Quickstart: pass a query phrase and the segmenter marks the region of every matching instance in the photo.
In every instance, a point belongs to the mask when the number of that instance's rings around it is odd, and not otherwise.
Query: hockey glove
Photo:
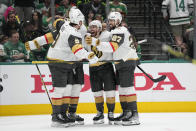
[[[98,58],[99,58],[103,55],[102,51],[99,51],[96,47],[96,46],[91,45],[91,49]]]
[[[30,48],[29,42],[25,42],[25,49],[28,51],[32,50]]]
[[[98,58],[95,54],[92,54],[89,59],[89,64],[93,64],[97,63],[99,59]]]
[[[85,38],[85,42],[89,45],[93,44],[92,43],[92,37],[90,36],[86,36]]]

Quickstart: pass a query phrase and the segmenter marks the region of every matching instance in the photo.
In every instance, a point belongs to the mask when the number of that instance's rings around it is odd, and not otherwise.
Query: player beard
[[[111,24],[109,26],[110,30],[114,30],[116,26],[115,26]]]
[[[91,35],[92,37],[96,37],[97,36],[97,32],[95,31],[91,31]]]

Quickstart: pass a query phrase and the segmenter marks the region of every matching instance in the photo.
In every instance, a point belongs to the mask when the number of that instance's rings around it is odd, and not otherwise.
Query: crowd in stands
[[[170,0],[163,0],[162,5],[162,11],[164,19],[169,21],[170,26],[174,37],[176,46],[181,50],[181,52],[192,57],[193,57],[193,28],[192,28],[194,24],[194,1],[192,0],[181,0],[183,1],[177,0],[174,1]]]
[[[52,18],[51,9],[51,0],[1,0],[0,3],[0,62],[20,62],[38,60],[46,60],[45,56],[46,56],[49,45],[44,46],[37,50],[32,51],[28,54],[24,47],[24,42],[32,40],[39,36],[41,36],[53,30]],[[62,18],[67,18],[69,10],[73,6],[77,6],[81,10],[85,17],[86,22],[85,25],[87,28],[89,23],[93,20],[99,20],[103,23],[103,27],[106,29],[106,0],[55,0],[55,19]],[[127,8],[125,4],[124,4],[119,0],[110,0],[109,7],[110,11],[119,11],[123,16],[124,22],[126,17],[127,12]]]
[[[47,33],[52,31],[54,27],[53,28],[52,20],[53,20],[51,12],[51,0],[1,0],[0,3],[0,62],[8,62],[27,61],[42,60],[46,60],[45,56],[46,56],[49,45],[44,46],[37,50],[32,51],[28,53],[22,49],[25,42],[32,40]],[[68,17],[68,13],[71,7],[76,6],[81,10],[85,17],[85,26],[88,27],[88,24],[93,20],[100,20],[103,26],[103,29],[108,29],[106,24],[107,20],[106,5],[106,0],[55,0],[55,8],[54,6],[55,14],[55,19],[61,18],[63,19]],[[123,17],[122,25],[127,27],[127,18],[126,20],[127,12],[127,6],[120,0],[109,0],[109,11],[117,11],[121,13]],[[193,36],[193,21],[191,21],[191,25],[185,33],[186,43],[192,43],[188,46],[189,48],[189,55],[192,56]],[[21,57],[15,57],[16,54]],[[186,51],[187,48],[182,48]]]

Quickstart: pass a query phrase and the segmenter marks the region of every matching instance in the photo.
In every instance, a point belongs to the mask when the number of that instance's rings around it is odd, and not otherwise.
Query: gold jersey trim
[[[72,52],[75,54],[78,50],[82,48],[82,45],[80,44],[75,44],[72,48]]]

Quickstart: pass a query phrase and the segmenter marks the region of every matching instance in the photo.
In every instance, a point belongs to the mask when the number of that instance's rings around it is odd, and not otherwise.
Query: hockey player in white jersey
[[[81,63],[77,63],[75,67],[74,82],[72,86],[70,98],[70,102],[68,112],[69,112],[68,117],[75,120],[76,124],[84,124],[84,119],[82,118],[78,115],[76,115],[77,105],[78,105],[79,97],[82,86],[84,83],[84,79],[83,64]],[[37,38],[31,41],[29,41],[25,43],[26,47],[27,50],[31,50],[36,49],[45,44],[48,44],[53,43],[57,36],[58,37],[60,28],[66,28],[70,23],[70,21],[66,19],[66,20],[61,19],[57,19],[53,24],[56,30],[52,32],[48,33],[43,36]],[[85,35],[87,31],[83,23],[82,25],[78,31],[80,34]],[[64,107],[66,110],[63,109],[63,113],[64,111],[64,114],[67,109],[65,105],[64,106]],[[83,14],[78,10],[81,16],[82,18],[83,16]],[[72,7],[71,11],[73,9]],[[73,125],[73,120],[72,123]],[[83,36],[82,37],[83,39]]]
[[[70,11],[69,15],[70,19],[70,23],[65,23],[61,28],[58,34],[56,39],[53,43],[48,52],[47,59],[53,61],[78,61],[84,59],[88,59],[89,63],[93,64],[97,62],[98,58],[92,52],[90,53],[85,50],[82,45],[82,37],[80,33],[78,31],[83,22],[84,18],[81,14],[81,12],[77,9],[75,9]],[[66,62],[68,63],[53,64],[49,64],[49,68],[51,72],[54,91],[52,99],[52,107],[53,111],[52,116],[52,126],[69,126],[70,120],[67,115],[67,111],[69,107],[70,103],[71,93],[72,95],[74,91],[78,92],[79,91],[73,90],[72,91],[73,86],[71,85],[75,84],[75,76],[74,78],[75,73],[73,72],[76,72],[77,64],[70,62]],[[80,83],[84,81],[78,79],[79,83],[78,86],[80,86]],[[81,90],[82,89],[77,87],[77,90]],[[83,73],[82,73],[78,75],[83,75]]]
[[[163,0],[162,5],[162,10],[163,16],[166,20],[170,15],[169,21],[174,37],[175,35],[175,39],[177,46],[179,46],[182,50],[182,52],[186,53],[187,51],[187,46],[183,41],[183,37],[185,34],[185,30],[189,27],[190,21],[190,16],[194,14],[193,13],[194,5],[192,0]],[[169,12],[169,16],[168,14]]]
[[[114,122],[114,116],[113,114],[115,106],[115,94],[116,86],[114,69],[112,63],[100,62],[99,62],[95,64],[90,64],[89,71],[90,77],[91,89],[94,95],[97,112],[97,114],[93,119],[94,124],[100,124],[104,123],[104,94],[103,94],[105,91],[106,98],[106,102],[108,110],[108,118],[109,124],[115,123]],[[109,42],[110,38],[110,32],[106,31],[102,32],[102,26],[101,22],[97,20],[93,20],[93,21],[89,23],[89,28],[90,36],[96,38],[97,38],[102,42]],[[100,61],[107,60],[112,60],[113,56],[113,52],[109,53],[102,52],[97,50],[96,46],[86,44],[85,47],[89,52],[93,51],[99,59]]]
[[[93,40],[92,38],[92,44],[87,38],[86,41],[90,43],[88,44],[96,45],[96,46],[99,51],[106,52],[113,52],[113,59],[116,60],[125,60],[115,64],[116,71],[117,77],[117,83],[119,84],[119,88],[118,88],[121,107],[123,111],[123,112],[120,116],[115,118],[114,121],[115,124],[119,124],[122,122],[123,125],[136,125],[140,124],[138,115],[137,106],[137,100],[136,93],[134,87],[134,71],[137,64],[139,64],[138,58],[132,37],[132,36],[128,31],[126,27],[120,26],[122,18],[121,14],[118,12],[111,12],[108,17],[109,23],[111,29],[111,38],[110,42],[98,42],[98,40]]]

